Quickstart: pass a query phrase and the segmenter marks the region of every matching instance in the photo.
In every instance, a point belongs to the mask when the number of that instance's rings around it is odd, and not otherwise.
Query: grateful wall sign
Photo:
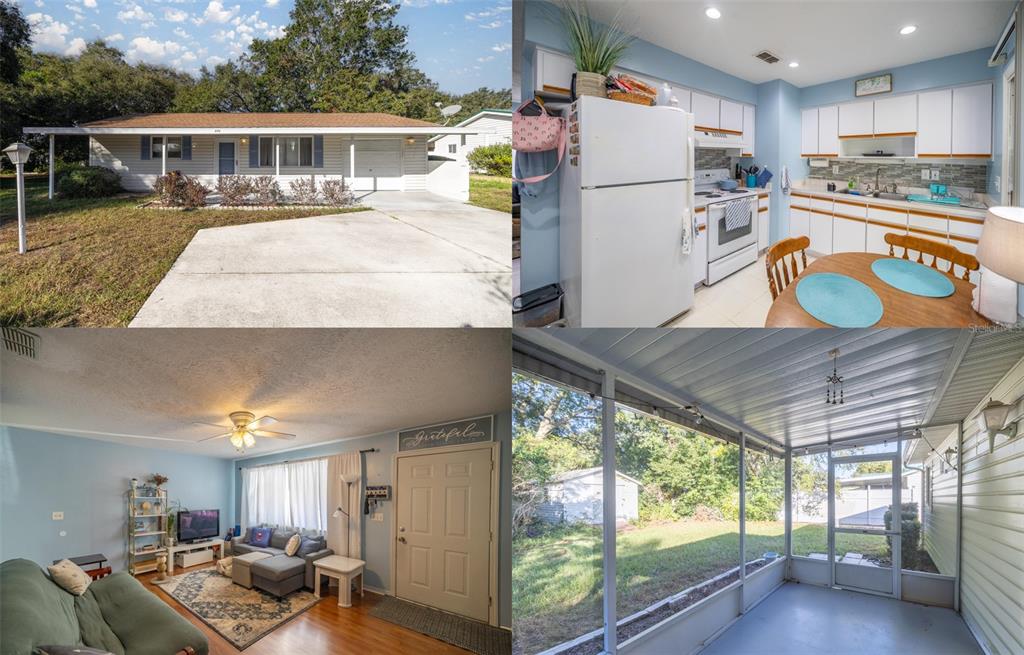
[[[398,432],[399,444],[399,451],[408,451],[421,449],[493,441],[493,415],[447,423],[415,428]]]

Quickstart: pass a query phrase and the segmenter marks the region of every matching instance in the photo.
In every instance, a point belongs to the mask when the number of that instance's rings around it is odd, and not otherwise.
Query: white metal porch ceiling
[[[1024,353],[1024,332],[974,333],[949,329],[824,330],[720,329],[576,329],[546,331],[533,335],[528,331],[516,331],[517,337],[549,347],[564,344],[566,352],[580,351],[607,364],[609,368],[687,402],[695,402],[706,412],[729,419],[737,429],[796,448],[877,435],[889,435],[922,424],[960,420]],[[834,348],[840,348],[838,371],[844,378],[845,404],[825,405],[825,377],[833,368],[827,353]],[[951,402],[932,402],[938,393]]]

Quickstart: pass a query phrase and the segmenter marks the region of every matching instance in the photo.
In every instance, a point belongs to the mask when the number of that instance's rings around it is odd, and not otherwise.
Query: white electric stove
[[[695,171],[694,201],[695,207],[707,207],[706,211],[701,213],[705,218],[707,230],[707,267],[706,284],[712,285],[758,260],[757,240],[757,191],[744,188],[725,190],[720,188],[720,182],[731,179],[729,169],[706,169]],[[744,216],[737,220],[737,211]],[[732,213],[732,222],[726,219]]]

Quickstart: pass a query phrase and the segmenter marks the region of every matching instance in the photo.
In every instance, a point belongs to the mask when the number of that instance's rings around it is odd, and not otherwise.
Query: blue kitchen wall
[[[231,463],[236,493],[232,503],[234,516],[240,516],[241,498],[241,480],[240,467],[325,456],[373,448],[380,452],[363,454],[365,485],[392,485],[393,456],[397,451],[397,432],[391,431],[374,435],[258,457],[238,459]],[[501,443],[501,457],[499,537],[499,581],[498,608],[500,625],[511,626],[511,427],[511,415],[509,410],[495,414],[495,440]],[[366,563],[365,575],[367,587],[387,591],[391,585],[391,570],[390,551],[392,535],[393,500],[379,503],[378,510],[383,516],[383,521],[372,521],[364,516],[362,552]]]
[[[799,156],[801,125],[800,126],[799,88],[782,80],[775,80],[758,85],[756,124],[756,148],[758,165],[768,168],[775,176],[772,181],[773,189],[770,205],[770,242],[773,243],[789,235],[789,196],[781,192],[781,171],[786,167],[793,182],[804,178],[808,172],[807,160]]]
[[[559,281],[559,246],[558,241],[559,219],[558,180],[556,174],[543,183],[530,186],[535,197],[523,196],[521,204],[521,287],[524,291]],[[758,89],[754,84],[645,41],[637,39],[619,65],[624,68],[748,104],[758,104]],[[561,52],[568,52],[556,7],[548,2],[529,1],[525,3],[525,41],[523,51],[522,98],[531,98],[534,90],[534,59],[537,46]],[[557,159],[549,154],[546,158],[546,170],[552,170]],[[758,153],[762,133],[758,129]]]
[[[102,441],[13,428],[0,428],[0,561],[16,558],[26,558],[45,566],[60,558],[97,553],[106,555],[115,571],[125,568],[126,503],[125,494],[133,477],[143,481],[157,471],[170,479],[167,485],[169,500],[178,500],[183,507],[195,509],[220,509],[223,530],[230,520],[232,497],[231,461],[225,459],[177,453],[154,448],[128,446]],[[52,521],[52,512],[64,512],[64,521]]]

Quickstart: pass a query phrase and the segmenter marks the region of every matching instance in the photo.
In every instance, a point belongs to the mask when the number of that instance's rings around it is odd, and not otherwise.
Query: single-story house
[[[68,127],[25,127],[24,133],[50,135],[51,197],[53,190],[52,156],[54,135],[89,136],[90,165],[107,167],[120,173],[124,188],[137,191],[151,190],[157,177],[176,169],[212,187],[224,175],[275,175],[286,194],[291,180],[301,177],[344,178],[354,191],[429,191],[462,200],[468,200],[468,171],[464,162],[454,161],[428,165],[427,139],[437,135],[474,136],[479,128],[442,126],[424,121],[380,113],[167,113],[134,115],[105,119]]]
[[[501,143],[511,143],[512,137],[512,111],[500,109],[484,109],[473,116],[459,123],[454,127],[475,130],[473,134],[438,134],[430,139],[431,146],[434,153],[446,156],[463,159],[477,147]]]
[[[567,471],[559,474],[546,487],[546,502],[541,504],[537,514],[541,520],[551,523],[577,523],[600,524],[602,520],[602,494],[603,484],[601,467]],[[639,519],[639,507],[638,498],[641,482],[616,470],[616,519],[621,522]]]

